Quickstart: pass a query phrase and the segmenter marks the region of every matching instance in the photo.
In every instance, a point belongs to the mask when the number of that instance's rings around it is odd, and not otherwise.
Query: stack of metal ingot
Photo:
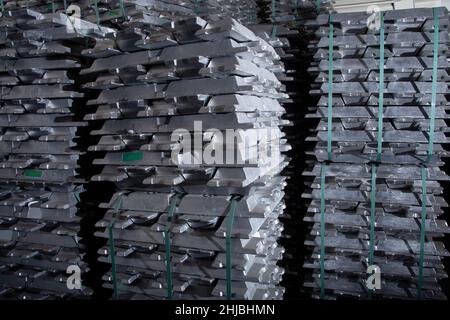
[[[296,22],[301,25],[308,19],[313,19],[317,16],[317,12],[327,12],[329,5],[329,1],[327,0],[320,1],[312,0],[261,0],[260,7],[262,7],[262,11],[261,15],[269,17],[273,24],[288,24],[295,27]]]
[[[448,154],[443,145],[448,144],[446,118],[449,74],[448,49],[450,43],[448,11],[444,8],[387,11],[374,17],[364,13],[320,15],[316,21],[321,38],[316,56],[317,65],[310,69],[316,76],[316,86],[312,93],[322,95],[316,111],[312,116],[321,119],[313,139],[317,144],[310,154],[317,160],[304,174],[312,179],[311,190],[303,195],[311,200],[306,221],[313,224],[310,237],[305,243],[312,248],[312,256],[304,266],[312,270],[312,276],[304,285],[312,288],[312,296],[324,298],[350,296],[363,298],[444,299],[439,282],[447,277],[441,258],[449,255],[440,239],[450,231],[442,215],[447,205],[440,182],[450,179],[441,169]]]
[[[374,10],[381,11],[394,10],[416,8],[430,8],[440,6],[445,6],[448,10],[450,7],[450,0],[355,0],[332,0],[330,4],[333,11],[341,13],[348,12],[373,12]]]
[[[311,84],[314,79],[308,72],[314,53],[310,46],[315,40],[314,28],[318,27],[307,23],[317,16],[318,11],[326,11],[326,4],[322,2],[317,9],[318,2],[309,0],[299,1],[263,1],[260,15],[265,22],[248,27],[272,45],[280,56],[285,66],[285,72],[277,74],[278,79],[283,83],[283,91],[289,95],[289,99],[282,101],[286,111],[285,119],[292,121],[292,126],[284,127],[283,130],[292,148],[287,154],[290,159],[289,166],[282,172],[289,180],[286,190],[286,214],[281,218],[285,228],[279,242],[287,250],[280,264],[286,271],[283,281],[283,285],[286,289],[285,299],[303,299],[306,295],[301,288],[303,283],[303,272],[302,267],[305,254],[304,240],[307,229],[307,223],[303,222],[306,205],[305,200],[298,196],[305,191],[302,174],[305,167],[305,160],[306,139],[315,125],[314,121],[304,118],[308,110],[306,106],[316,105],[317,101],[316,97],[309,94]]]
[[[3,1],[0,22],[0,158],[0,299],[45,299],[87,296],[92,291],[80,285],[80,276],[89,269],[82,258],[80,241],[79,194],[84,190],[77,178],[79,152],[76,148],[77,128],[85,124],[73,118],[77,102],[83,96],[74,85],[76,75],[81,66],[76,57],[85,40],[66,15],[56,12],[46,5],[17,3],[13,1]],[[103,29],[89,23],[83,23],[83,32],[104,33]]]
[[[257,8],[256,0],[189,0],[185,1],[173,0],[124,0],[100,1],[84,0],[72,3],[81,7],[80,13],[83,19],[93,22],[97,22],[102,25],[111,24],[115,24],[120,30],[124,25],[131,26],[138,26],[144,29],[140,30],[145,32],[147,27],[161,26],[165,24],[195,16],[206,18],[219,19],[225,17],[231,17],[245,24],[258,23]],[[74,7],[69,7],[69,12]]]
[[[106,287],[114,290],[113,297],[130,299],[203,299],[218,298],[239,299],[282,299],[284,290],[279,284],[284,270],[276,265],[285,250],[276,242],[283,228],[278,219],[283,213],[284,178],[279,175],[287,163],[281,153],[289,148],[279,127],[288,123],[280,118],[285,113],[278,100],[287,98],[280,90],[281,84],[274,74],[284,70],[280,58],[269,44],[233,19],[223,19],[207,22],[198,17],[166,25],[140,39],[121,47],[121,54],[97,60],[81,74],[94,80],[85,84],[85,88],[101,90],[97,98],[87,102],[93,111],[84,118],[91,121],[106,119],[102,127],[90,133],[100,138],[98,143],[90,147],[91,152],[107,152],[93,163],[104,167],[101,173],[93,177],[93,181],[114,182],[118,189],[109,202],[101,205],[109,210],[97,226],[104,230],[95,234],[109,241],[100,251],[100,260],[111,264],[111,270],[104,278]]]
[[[259,7],[257,1],[258,0],[217,0],[217,8],[225,8],[226,11],[219,15],[215,14],[217,16],[225,17],[229,16],[235,19],[241,23],[247,26],[259,23],[260,19],[258,16]],[[209,5],[214,1],[203,1]]]

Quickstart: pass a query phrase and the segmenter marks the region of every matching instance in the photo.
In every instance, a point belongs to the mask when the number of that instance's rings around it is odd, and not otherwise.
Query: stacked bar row
[[[47,299],[89,296],[92,291],[80,285],[80,276],[89,270],[87,264],[83,259],[83,247],[80,236],[79,194],[83,192],[82,180],[78,177],[80,151],[77,147],[77,130],[86,124],[76,119],[75,114],[83,95],[75,84],[78,72],[82,66],[78,58],[85,38],[74,30],[67,15],[54,12],[49,6],[42,6],[38,3],[21,7],[14,1],[4,1],[0,29],[0,155],[1,159],[0,172],[0,297],[6,299]],[[84,26],[92,32],[103,32],[97,26],[89,23]],[[76,272],[72,279],[67,278]]]
[[[88,102],[93,111],[84,118],[91,121],[106,120],[100,129],[90,133],[101,138],[97,144],[90,147],[91,152],[106,152],[105,156],[93,162],[104,167],[92,180],[114,182],[118,189],[109,202],[101,205],[109,210],[96,227],[104,229],[95,234],[109,241],[100,251],[100,261],[112,263],[112,269],[104,278],[106,287],[114,289],[116,297],[136,299],[202,299],[226,297],[240,299],[282,299],[284,289],[278,286],[284,270],[276,265],[285,250],[276,243],[283,227],[278,218],[284,211],[283,200],[285,181],[279,174],[287,164],[281,152],[288,149],[280,127],[288,123],[280,118],[285,113],[278,100],[287,98],[279,91],[281,84],[274,73],[284,72],[280,58],[271,46],[235,20],[225,19],[208,22],[198,18],[168,24],[148,38],[135,41],[136,50],[122,51],[119,55],[96,59],[90,67],[81,73],[94,79],[84,87],[101,90],[98,97]]]
[[[442,217],[446,203],[440,182],[450,179],[441,169],[448,154],[443,147],[448,143],[446,119],[449,104],[447,98],[449,75],[448,48],[450,39],[448,31],[449,17],[446,8],[391,11],[379,14],[373,21],[367,13],[320,15],[315,22],[319,27],[317,35],[321,37],[315,57],[316,62],[309,70],[317,77],[311,94],[320,94],[320,102],[311,117],[320,119],[315,135],[309,139],[317,144],[310,154],[315,160],[303,174],[311,179],[310,190],[303,195],[311,201],[305,220],[312,223],[310,238],[304,243],[312,248],[311,258],[304,265],[312,271],[312,276],[304,285],[313,288],[313,295],[329,298],[342,296],[397,298],[419,298],[444,299],[439,282],[447,277],[441,258],[450,255],[440,240],[450,230]],[[367,281],[370,266],[376,267],[381,276],[381,282],[375,290]]]

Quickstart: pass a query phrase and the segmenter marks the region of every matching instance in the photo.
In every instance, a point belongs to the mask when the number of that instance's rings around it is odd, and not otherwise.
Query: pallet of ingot
[[[362,298],[445,299],[439,283],[447,277],[441,258],[450,255],[440,239],[450,231],[443,217],[444,209],[448,205],[443,197],[441,182],[450,179],[442,170],[443,158],[449,156],[444,146],[448,143],[446,119],[449,104],[446,95],[448,91],[448,12],[445,8],[391,11],[380,13],[369,25],[370,14],[364,13],[321,15],[316,21],[317,33],[321,38],[317,46],[316,61],[309,70],[317,77],[312,93],[321,95],[317,108],[312,108],[310,117],[321,119],[311,140],[317,145],[308,153],[316,159],[303,174],[310,179],[310,190],[303,195],[311,201],[305,221],[312,223],[310,238],[305,243],[312,248],[311,258],[304,265],[313,272],[305,283],[315,297],[334,298],[341,296],[352,296]],[[378,274],[378,284],[367,280],[372,271]]]

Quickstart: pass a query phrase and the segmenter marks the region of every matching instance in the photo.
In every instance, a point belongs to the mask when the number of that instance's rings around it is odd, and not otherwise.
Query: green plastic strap
[[[371,182],[370,205],[370,237],[369,260],[369,265],[372,265],[374,261],[375,233],[375,223],[376,201],[376,188],[377,170],[377,166],[374,164],[372,164],[371,171]]]
[[[328,114],[327,115],[328,125],[327,144],[327,148],[328,160],[331,161],[332,157],[332,125],[333,115],[332,111],[333,105],[333,59],[334,37],[334,32],[333,17],[334,16],[330,15],[329,22],[329,49],[328,56],[329,54],[328,61],[328,106],[327,110]]]
[[[125,7],[124,2],[123,0],[120,0],[120,8],[121,14],[124,19],[127,19],[126,11]]]
[[[272,38],[276,38],[277,37],[277,33],[278,27],[276,24],[273,24],[272,28],[272,32],[271,36]]]
[[[426,162],[428,163],[433,155],[434,141],[436,106],[437,82],[439,38],[439,8],[433,8],[434,23],[433,54],[432,88],[430,121],[429,130],[429,137],[428,154]],[[426,189],[427,172],[425,167],[421,167],[422,189],[422,202],[421,215],[420,238],[419,268],[418,281],[418,297],[420,298],[422,294],[424,259],[424,254],[426,219],[427,214],[426,209],[427,204]]]
[[[199,9],[198,4],[199,0],[195,0],[194,3],[194,11],[195,15],[198,15],[199,13]]]
[[[384,16],[384,12],[380,12],[380,45],[379,52],[380,56],[379,69],[379,87],[378,110],[378,119],[377,142],[377,162],[381,162],[382,153],[383,133],[383,117],[384,95],[384,78],[385,56],[385,37]]]
[[[67,16],[67,11],[68,5],[67,4],[67,0],[64,0],[64,10],[66,11],[64,11]]]
[[[320,225],[320,296],[323,300],[325,293],[324,280],[325,270],[324,266],[325,250],[325,182],[327,167],[325,164],[321,164],[320,183],[320,190],[321,194],[320,205],[320,212],[321,216]]]
[[[275,0],[272,0],[271,4],[272,18],[272,30],[271,37],[274,38],[277,36],[277,32],[278,26],[276,24],[276,14],[275,10],[276,10]]]
[[[78,204],[85,210],[87,211],[87,209],[83,202],[82,202],[79,194],[82,192],[80,191],[73,193],[75,198],[76,199]]]
[[[321,0],[317,0],[316,3],[317,14],[320,14],[321,8]]]
[[[208,0],[200,0],[200,2],[204,2],[207,4],[204,6],[205,12],[205,14],[209,14],[209,11]]]
[[[109,233],[109,248],[110,252],[111,268],[112,275],[113,289],[113,296],[116,301],[118,299],[117,278],[116,270],[115,253],[115,249],[113,233],[113,225],[115,220],[112,220],[110,224],[108,229]]]
[[[178,204],[178,200],[182,197],[177,193],[171,197],[169,206],[168,217],[164,232],[165,253],[166,271],[167,297],[170,300],[172,300],[173,294],[173,278],[171,268],[171,250],[170,231],[172,224],[174,213],[176,208]]]
[[[372,164],[371,171],[371,182],[370,205],[370,227],[369,258],[368,265],[370,266],[374,264],[375,239],[375,224],[376,202],[376,188],[377,170],[378,168],[376,164]],[[368,290],[368,299],[372,299],[373,290]]]
[[[422,293],[423,279],[424,257],[425,230],[426,226],[427,206],[427,190],[426,186],[427,176],[426,168],[421,166],[422,189],[422,196],[421,203],[422,201],[421,212],[420,238],[420,250],[419,263],[418,286],[418,297],[420,298]]]
[[[94,9],[96,17],[96,23],[99,28],[100,26],[100,20],[99,11],[98,4],[98,0],[94,0]]]
[[[113,207],[114,211],[111,222],[110,223],[108,227],[109,241],[109,247],[111,264],[111,268],[113,287],[113,295],[114,299],[118,299],[117,277],[116,266],[115,255],[115,251],[114,238],[113,229],[117,216],[118,212],[122,206],[122,203],[123,195],[121,194],[116,201],[116,202]]]
[[[435,125],[436,105],[437,83],[438,56],[439,52],[438,53],[439,45],[439,8],[433,8],[434,22],[434,44],[432,80],[432,89],[431,106],[431,110],[429,130],[429,141],[427,162],[430,161],[433,154],[434,137]]]
[[[4,1],[2,0],[0,0],[0,9],[2,13],[4,10]]]
[[[226,292],[227,300],[232,300],[232,254],[231,237],[236,209],[238,199],[236,195],[231,197],[229,208],[227,215],[227,221],[226,244]]]

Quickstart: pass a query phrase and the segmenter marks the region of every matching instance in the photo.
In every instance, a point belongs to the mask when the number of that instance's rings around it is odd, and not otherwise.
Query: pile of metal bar
[[[104,276],[105,286],[114,290],[113,297],[130,299],[198,299],[219,298],[240,299],[282,299],[284,290],[279,285],[284,270],[276,265],[285,250],[276,242],[283,228],[278,218],[284,211],[283,200],[285,181],[279,174],[288,163],[281,153],[289,148],[279,128],[289,122],[280,119],[284,112],[278,100],[287,98],[280,90],[281,84],[275,74],[284,70],[279,56],[270,45],[233,19],[223,19],[207,22],[198,17],[169,24],[141,39],[129,44],[129,51],[122,45],[120,54],[95,60],[91,67],[83,70],[82,74],[93,78],[84,88],[101,90],[97,98],[87,103],[94,110],[84,118],[91,121],[106,119],[102,127],[90,133],[100,138],[98,143],[90,147],[91,152],[105,152],[104,158],[95,159],[94,164],[104,166],[102,172],[91,180],[114,182],[118,189],[109,202],[100,205],[109,210],[96,226],[103,229],[95,234],[109,241],[100,251],[100,261],[111,264],[111,271]]]
[[[132,26],[143,28],[142,31],[145,32],[145,27],[154,26],[162,26],[171,22],[197,16],[214,20],[226,17],[231,17],[243,23],[252,24],[258,22],[257,9],[257,5],[255,0],[191,0],[184,1],[174,0],[126,0],[98,1],[84,0],[73,4],[81,7],[80,14],[82,19],[104,26],[113,24],[120,29],[126,26],[130,27],[130,33]],[[69,5],[69,12],[71,8]]]
[[[311,235],[305,244],[312,247],[312,257],[304,265],[312,271],[311,277],[304,285],[312,288],[313,297],[332,298],[343,296],[367,298],[403,298],[444,299],[439,281],[447,277],[441,258],[450,255],[439,238],[450,231],[442,215],[446,203],[440,181],[450,179],[441,169],[448,154],[442,146],[448,143],[446,119],[449,106],[447,98],[449,75],[448,48],[450,43],[448,11],[444,8],[391,11],[380,14],[368,24],[369,14],[363,13],[320,15],[315,22],[319,27],[317,34],[321,37],[315,57],[317,62],[310,70],[316,77],[316,84],[311,93],[322,96],[312,117],[321,119],[311,140],[317,143],[310,153],[316,160],[303,174],[312,179],[309,191],[303,195],[311,201],[305,220],[312,224]]]
[[[309,0],[299,1],[264,1],[260,15],[264,22],[249,27],[253,31],[272,45],[280,56],[285,66],[285,72],[276,76],[283,84],[283,91],[290,97],[283,101],[283,106],[286,110],[285,118],[292,122],[292,126],[287,126],[282,129],[292,149],[285,154],[290,158],[289,164],[282,174],[289,179],[285,190],[286,207],[285,214],[281,219],[284,229],[279,241],[286,251],[280,264],[286,271],[282,284],[286,289],[285,299],[297,299],[307,297],[302,289],[304,273],[302,267],[305,255],[305,249],[304,242],[308,224],[303,221],[307,205],[306,201],[299,197],[305,190],[302,174],[305,168],[305,159],[306,139],[314,125],[314,121],[304,118],[308,111],[305,106],[317,104],[317,98],[309,94],[310,86],[314,79],[308,71],[314,53],[309,45],[315,41],[314,26],[308,26],[307,22],[315,18],[319,10],[326,12],[325,3],[321,3],[321,8],[317,8],[317,2]]]
[[[83,255],[80,235],[80,219],[78,215],[79,195],[83,190],[80,179],[76,179],[80,152],[76,149],[77,129],[85,124],[73,118],[77,103],[83,96],[75,85],[76,74],[81,67],[77,57],[85,40],[73,27],[72,23],[65,14],[57,13],[48,6],[41,7],[38,2],[33,5],[8,1],[3,1],[0,22],[0,155],[1,159],[0,172],[0,298],[5,299],[45,299],[77,297],[91,295],[91,290],[80,285],[80,275],[87,272],[88,266],[82,259]],[[85,22],[84,32],[103,33],[103,29]],[[74,281],[67,283],[68,277],[75,272]]]
[[[440,6],[444,6],[450,9],[450,0],[355,0],[331,0],[331,7],[334,12],[344,13],[349,12],[366,12],[371,13],[375,11],[380,11],[395,10],[417,8],[431,8]]]

